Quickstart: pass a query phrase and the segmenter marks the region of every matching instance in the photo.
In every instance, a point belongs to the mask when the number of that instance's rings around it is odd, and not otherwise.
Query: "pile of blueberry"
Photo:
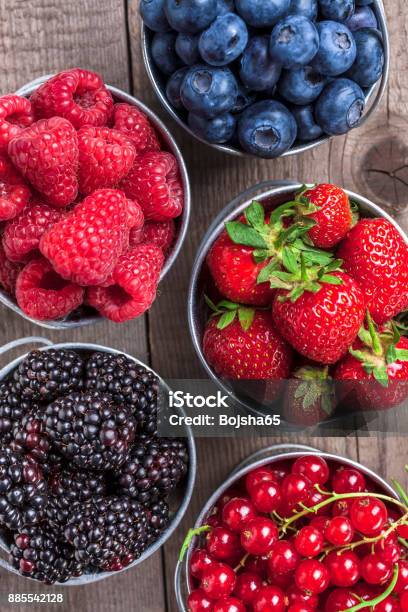
[[[384,67],[384,49],[372,0],[140,0],[140,12],[145,24],[152,31],[150,55],[166,81],[166,94],[169,101],[198,137],[210,143],[228,143],[252,154],[267,158],[278,157],[290,149],[295,141],[310,142],[322,136],[343,134],[358,125],[364,112],[367,90],[381,78]]]

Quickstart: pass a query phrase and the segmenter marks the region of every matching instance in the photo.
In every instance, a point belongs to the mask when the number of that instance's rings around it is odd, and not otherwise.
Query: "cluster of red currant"
[[[291,462],[280,462],[256,468],[220,497],[203,527],[190,531],[183,546],[181,558],[195,536],[201,545],[192,552],[189,569],[191,590],[188,600],[188,612],[356,612],[364,608],[376,612],[408,612],[408,496],[396,482],[401,501],[387,495],[357,469],[332,462],[315,455],[308,455]]]

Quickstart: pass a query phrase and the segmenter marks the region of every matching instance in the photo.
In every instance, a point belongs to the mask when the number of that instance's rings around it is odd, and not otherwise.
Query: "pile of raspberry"
[[[187,607],[189,612],[340,612],[366,609],[372,612],[408,612],[408,495],[397,482],[401,501],[391,497],[357,469],[310,454],[291,461],[276,462],[254,469],[222,495],[210,512],[204,525],[189,532],[182,550],[181,558],[195,536],[199,541],[191,555],[189,567],[190,594]]]
[[[151,306],[155,298],[161,270],[174,241],[176,233],[175,219],[182,214],[184,196],[177,160],[172,154],[164,150],[157,134],[146,116],[135,106],[115,102],[99,74],[77,68],[57,74],[44,83],[28,98],[12,95],[0,96],[0,216],[2,239],[0,247],[0,286],[15,299],[22,311],[31,318],[44,321],[62,319],[81,308],[91,308],[112,321],[123,322],[140,316]]]

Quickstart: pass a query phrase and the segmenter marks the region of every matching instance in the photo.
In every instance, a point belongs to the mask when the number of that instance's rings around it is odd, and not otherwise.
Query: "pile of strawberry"
[[[385,218],[359,218],[357,210],[343,190],[333,185],[321,184],[311,188],[304,188],[296,197],[271,211],[254,201],[239,220],[229,222],[208,253],[207,264],[214,285],[205,299],[213,312],[204,331],[203,350],[207,361],[217,374],[225,379],[247,381],[262,380],[263,403],[271,403],[283,394],[282,379],[289,379],[284,388],[283,411],[288,421],[304,425],[313,425],[333,414],[340,404],[364,409],[382,409],[399,405],[408,395],[408,339],[403,334],[406,328],[395,319],[408,305],[408,246],[396,228]]]
[[[66,317],[84,303],[112,321],[123,322],[139,316],[150,307],[155,298],[161,270],[176,233],[174,219],[182,214],[184,196],[177,161],[173,155],[164,150],[156,132],[146,116],[137,107],[115,101],[98,74],[77,68],[56,75],[40,86],[29,99],[15,95],[0,96],[0,221],[2,225],[2,243],[0,249],[0,285],[12,296],[27,315],[38,320],[54,320]]]
[[[372,612],[408,612],[408,495],[398,483],[394,483],[400,494],[401,501],[389,496],[359,470],[311,454],[294,460],[277,462],[254,469],[225,492],[209,513],[204,525],[189,532],[180,555],[181,560],[195,537],[197,544],[190,557],[188,612],[354,612],[365,609]]]

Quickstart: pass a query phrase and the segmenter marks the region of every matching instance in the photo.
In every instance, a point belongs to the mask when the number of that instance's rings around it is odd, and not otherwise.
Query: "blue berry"
[[[208,27],[217,16],[217,0],[165,0],[165,13],[170,24],[173,29],[179,32],[192,33],[197,33]]]
[[[373,3],[373,0],[355,0],[356,5],[359,6],[365,6],[369,5]]]
[[[248,39],[248,31],[245,22],[237,15],[233,13],[227,13],[227,14],[217,17],[207,30],[202,33],[199,42],[199,49],[202,59],[209,64],[215,66],[224,66],[231,63],[241,55],[247,45]]]
[[[327,78],[308,66],[292,70],[284,70],[278,85],[278,90],[281,96],[293,104],[306,105],[312,102],[318,98],[327,82]]]
[[[176,40],[175,48],[178,55],[183,62],[185,64],[189,66],[198,63],[200,60],[200,56],[198,46],[199,39],[199,35],[184,33],[179,33]]]
[[[325,19],[337,21],[344,21],[352,16],[354,12],[355,8],[355,0],[319,0],[320,11],[323,18]]]
[[[186,109],[191,112],[198,114],[206,118],[212,118],[218,115],[229,111],[234,107],[238,93],[238,86],[235,78],[231,71],[227,68],[218,68],[202,65],[198,65],[189,69],[181,86],[181,98]]]
[[[356,56],[356,45],[353,35],[345,25],[334,21],[323,21],[317,24],[320,40],[320,47],[312,62],[312,66],[318,71],[327,76],[337,76],[345,72],[351,67],[355,60]]]
[[[168,32],[164,33],[156,33],[153,38],[151,46],[151,51],[152,57],[155,63],[164,74],[170,75],[176,71],[182,64],[180,59],[177,55],[175,50],[176,34],[172,32]]]
[[[271,100],[265,100],[254,104],[245,110],[240,117],[238,124],[238,135],[241,146],[246,152],[266,158],[272,158],[277,157],[288,151],[296,139],[297,131],[297,127],[296,122],[293,116],[285,106],[279,102]]]
[[[317,17],[318,13],[318,4],[317,0],[291,0],[289,14],[295,14],[304,16],[313,21],[315,21]]]
[[[139,11],[143,21],[147,27],[156,32],[165,32],[171,29],[164,11],[164,4],[165,0],[140,0]]]
[[[188,71],[188,67],[183,67],[175,72],[170,78],[167,83],[166,88],[166,96],[172,106],[179,110],[183,109],[183,105],[181,99],[180,93],[181,85]]]
[[[230,12],[234,12],[234,0],[217,0],[217,16],[222,15],[223,15]]]
[[[240,66],[240,76],[241,80],[246,87],[255,91],[264,91],[274,87],[278,81],[282,70],[281,64],[269,55],[269,35],[252,37],[242,56]]]
[[[291,0],[235,0],[236,10],[249,26],[260,28],[274,26],[280,19],[286,15],[290,7]]]
[[[346,134],[349,130],[358,126],[364,113],[365,105],[364,93],[358,84],[351,80],[344,78],[334,80],[326,86],[316,103],[315,110],[315,117],[317,122],[326,133],[330,135]]]
[[[297,137],[299,141],[306,142],[314,141],[321,137],[324,133],[321,127],[315,121],[313,105],[306,105],[304,106],[294,106],[290,109],[296,121],[298,129]]]
[[[353,80],[361,87],[370,87],[377,82],[380,78],[384,69],[384,50],[381,35],[377,30],[370,28],[364,28],[355,32],[355,39],[357,47],[357,56],[353,65],[346,75],[349,78]]]
[[[351,17],[345,21],[345,25],[353,32],[365,27],[372,28],[377,28],[378,26],[377,19],[372,9],[368,6],[364,6],[360,7],[356,7],[355,13]]]
[[[236,125],[236,119],[231,113],[226,113],[217,116],[211,119],[206,119],[193,113],[189,113],[188,122],[191,129],[196,135],[207,142],[215,144],[225,143],[231,140],[234,136]]]
[[[231,110],[232,113],[236,114],[240,113],[249,106],[255,102],[256,98],[256,94],[241,84],[238,83],[238,93],[237,98],[235,104]]]
[[[309,64],[319,49],[319,34],[313,22],[307,18],[299,15],[290,15],[279,22],[273,29],[270,40],[270,52],[271,56],[282,64],[286,68],[292,68]]]

